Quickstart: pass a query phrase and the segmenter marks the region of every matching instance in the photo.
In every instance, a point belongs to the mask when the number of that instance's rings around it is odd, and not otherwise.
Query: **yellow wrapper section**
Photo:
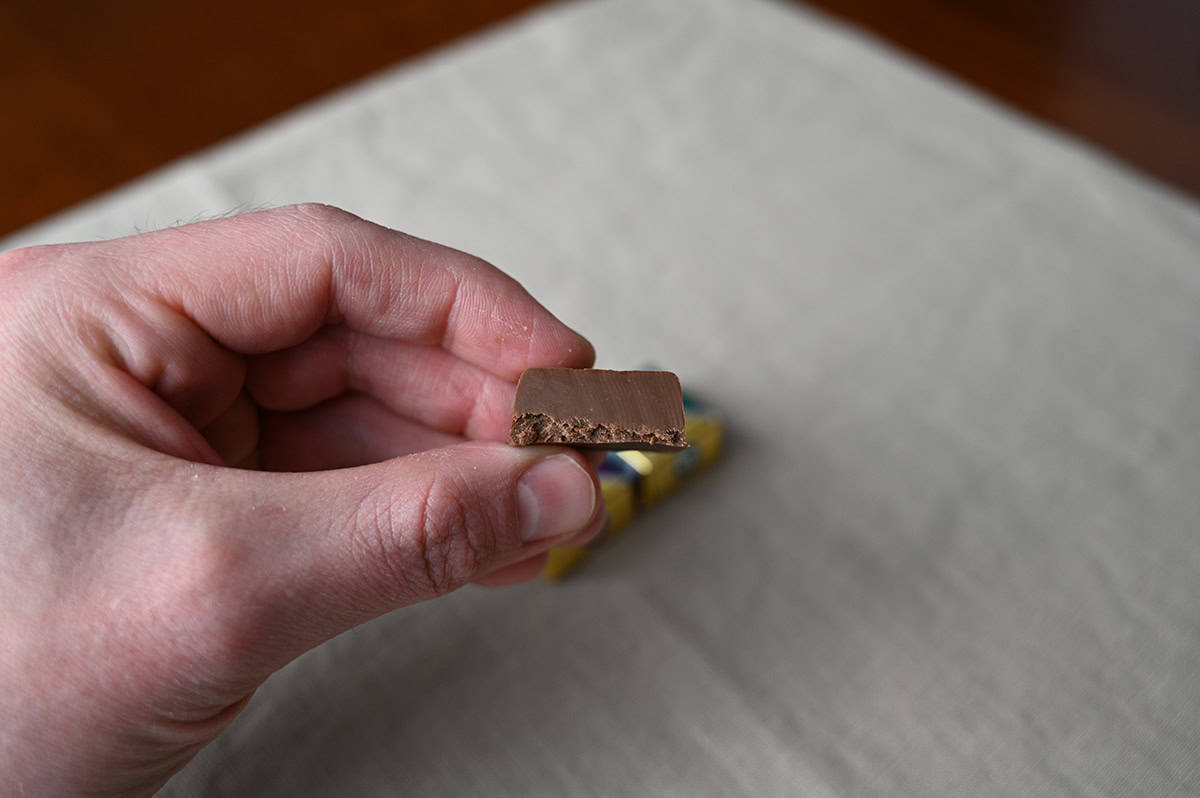
[[[677,487],[678,479],[672,466],[677,454],[668,453],[633,451],[621,451],[616,455],[636,471],[640,477],[640,498],[642,506],[650,506]]]
[[[608,519],[605,531],[597,541],[623,532],[633,519],[635,512],[635,493],[633,484],[627,480],[602,475],[600,483],[602,494],[606,507]],[[553,580],[560,579],[576,567],[590,553],[590,547],[559,547],[551,550],[542,573],[542,577]]]
[[[549,550],[548,559],[542,573],[543,578],[551,580],[557,580],[562,578],[575,568],[589,553],[586,547],[560,547]]]
[[[685,433],[690,445],[689,449],[676,453],[629,451],[619,452],[615,455],[638,472],[641,478],[640,502],[643,507],[648,507],[666,496],[694,471],[707,467],[721,456],[723,437],[723,425],[718,419],[707,416],[693,416],[686,419]]]
[[[689,449],[676,453],[624,451],[612,453],[639,474],[636,482],[615,477],[601,476],[601,487],[609,518],[606,532],[591,545],[584,547],[551,549],[543,577],[553,580],[561,579],[586,558],[599,542],[624,530],[637,514],[668,495],[689,477],[715,463],[723,453],[724,427],[720,419],[710,416],[694,414],[685,418],[685,433],[690,445]]]
[[[635,512],[635,495],[633,485],[628,481],[615,478],[607,478],[602,476],[600,482],[601,489],[608,516],[607,534],[616,534],[624,530],[633,519]]]
[[[690,444],[690,449],[676,456],[683,457],[689,452],[695,450],[697,458],[696,468],[704,468],[710,466],[720,458],[723,448],[724,430],[723,425],[718,419],[704,416],[688,417],[685,424],[685,434]]]

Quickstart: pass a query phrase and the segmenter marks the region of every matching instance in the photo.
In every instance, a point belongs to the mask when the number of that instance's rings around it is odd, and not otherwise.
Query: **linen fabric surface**
[[[731,441],[723,463],[650,513],[567,582],[493,591],[469,588],[443,600],[395,612],[318,648],[269,679],[239,719],[164,789],[164,796],[731,796],[1200,795],[1200,214],[1195,204],[817,14],[766,0],[592,0],[556,5],[362,83],[5,240],[3,246],[106,237],[262,206],[314,199],[490,259],[596,344],[603,368],[663,367],[728,417]]]

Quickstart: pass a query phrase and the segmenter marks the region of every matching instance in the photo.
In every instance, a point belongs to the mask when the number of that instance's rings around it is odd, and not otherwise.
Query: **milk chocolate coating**
[[[678,451],[686,448],[681,387],[678,378],[670,372],[551,368],[525,370],[518,384],[509,441],[513,445],[558,444],[581,448],[624,450]]]

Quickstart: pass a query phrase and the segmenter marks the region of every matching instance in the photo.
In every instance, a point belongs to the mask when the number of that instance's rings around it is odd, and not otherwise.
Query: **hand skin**
[[[0,254],[0,768],[8,795],[150,795],[230,722],[265,677],[306,650],[374,616],[455,590],[468,583],[507,584],[536,575],[550,546],[591,538],[604,522],[593,465],[576,453],[552,447],[517,449],[504,445],[517,378],[526,367],[590,366],[594,350],[497,269],[471,256],[383,228],[326,206],[298,206],[181,227],[113,241],[33,248]]]

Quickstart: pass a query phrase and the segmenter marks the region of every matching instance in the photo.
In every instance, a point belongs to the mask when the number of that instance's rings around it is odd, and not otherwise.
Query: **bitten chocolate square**
[[[677,376],[669,372],[550,368],[525,370],[519,381],[508,443],[518,446],[556,444],[582,448],[620,450],[677,451],[688,447],[684,432],[684,419],[681,386]]]

